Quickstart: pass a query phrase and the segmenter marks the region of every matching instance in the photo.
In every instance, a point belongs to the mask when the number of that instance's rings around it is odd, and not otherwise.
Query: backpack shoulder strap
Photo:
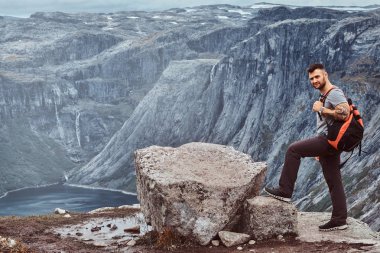
[[[320,99],[319,100],[324,104],[327,97],[330,92],[334,89],[336,88],[334,86],[328,90],[325,94],[321,94],[320,97]]]
[[[329,93],[334,89],[336,88],[334,86],[328,90],[325,94],[321,94],[319,100],[319,101],[323,103],[323,107],[325,103],[325,101]],[[318,112],[319,119],[322,121],[322,117],[320,113]]]

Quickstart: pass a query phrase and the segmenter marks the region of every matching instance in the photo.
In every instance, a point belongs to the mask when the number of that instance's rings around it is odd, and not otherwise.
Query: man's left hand
[[[323,107],[323,103],[321,101],[317,101],[315,102],[314,102],[312,110],[315,112],[319,112],[319,110]]]

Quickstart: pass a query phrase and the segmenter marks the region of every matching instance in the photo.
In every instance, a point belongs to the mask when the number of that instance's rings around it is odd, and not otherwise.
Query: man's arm
[[[339,104],[332,110],[324,107],[323,106],[322,102],[318,101],[316,101],[313,106],[313,111],[318,112],[322,112],[320,113],[324,116],[330,116],[332,117],[336,120],[345,121],[348,117],[350,113],[350,108],[347,102]]]

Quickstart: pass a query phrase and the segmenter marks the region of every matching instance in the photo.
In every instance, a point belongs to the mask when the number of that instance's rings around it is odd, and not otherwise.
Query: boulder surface
[[[318,230],[318,226],[327,222],[331,217],[331,213],[323,212],[298,212],[298,226],[299,234],[297,239],[304,242],[322,242],[326,241],[338,243],[346,242],[345,243],[364,245],[360,248],[366,252],[376,253],[380,252],[380,232],[373,231],[367,224],[357,219],[350,217],[347,218],[348,229],[344,230],[325,232]]]
[[[135,157],[138,197],[145,217],[157,231],[161,231],[166,227],[170,227],[184,236],[192,237],[202,245],[206,245],[233,218],[246,199],[257,196],[265,176],[266,164],[261,162],[254,162],[251,157],[230,147],[216,144],[196,143],[188,143],[177,148],[153,146],[135,151]]]

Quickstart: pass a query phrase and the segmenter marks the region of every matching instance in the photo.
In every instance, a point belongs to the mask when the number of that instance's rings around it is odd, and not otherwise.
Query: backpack
[[[361,154],[361,142],[363,138],[364,130],[364,124],[359,111],[350,98],[348,98],[347,101],[349,105],[350,109],[350,115],[346,121],[336,121],[336,119],[332,125],[327,124],[328,131],[327,138],[330,145],[335,149],[339,151],[352,152],[350,156],[341,166],[342,167],[348,160],[352,155],[353,152],[356,147],[359,147],[359,157]],[[325,95],[321,96],[320,101],[324,104],[327,97],[330,91],[335,88],[331,88]]]

